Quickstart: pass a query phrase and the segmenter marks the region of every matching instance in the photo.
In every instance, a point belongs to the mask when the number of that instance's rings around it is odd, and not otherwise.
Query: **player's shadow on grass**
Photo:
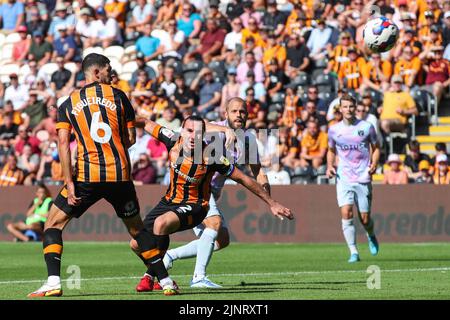
[[[289,285],[303,285],[307,284],[312,285],[316,284],[319,285],[339,285],[352,284],[356,284],[367,283],[364,281],[316,281],[312,280],[310,281],[305,281],[289,282]],[[263,286],[275,286],[280,285],[284,286],[287,284],[284,282],[267,282],[263,283],[249,283],[241,284],[242,287]],[[289,288],[285,288],[283,289],[287,289]]]
[[[450,262],[450,257],[446,258],[440,257],[434,258],[430,257],[416,258],[403,258],[399,257],[401,258],[377,258],[377,260],[382,261],[387,261],[414,262],[420,261],[425,262],[429,261],[430,262]],[[443,267],[448,267],[446,266],[440,266]]]

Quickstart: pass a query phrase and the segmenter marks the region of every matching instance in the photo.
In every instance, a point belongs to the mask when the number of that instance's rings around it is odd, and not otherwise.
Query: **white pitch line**
[[[290,275],[295,276],[299,275],[320,274],[352,273],[366,273],[366,270],[328,270],[324,271],[309,271],[289,272],[267,273],[262,273],[218,274],[211,274],[210,277],[247,277],[270,276],[288,276]],[[438,267],[434,268],[426,268],[404,269],[387,269],[385,270],[381,269],[381,272],[395,273],[396,272],[425,272],[450,271],[450,267]],[[139,279],[142,277],[127,276],[129,277],[109,277],[87,278],[83,278],[79,281],[98,281],[121,280]],[[42,283],[44,280],[15,280],[11,281],[0,281],[0,285],[5,284],[17,284],[38,283]],[[192,277],[192,275],[174,275],[170,277],[179,278]],[[73,279],[65,279],[61,282],[73,281]]]

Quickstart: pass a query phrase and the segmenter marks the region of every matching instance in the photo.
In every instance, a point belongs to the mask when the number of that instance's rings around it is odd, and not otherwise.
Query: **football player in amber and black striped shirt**
[[[128,149],[135,142],[135,114],[130,102],[123,92],[111,86],[111,68],[109,59],[102,55],[93,53],[86,56],[81,65],[86,78],[86,84],[83,88],[74,91],[59,108],[57,125],[59,145],[59,155],[65,180],[65,184],[51,208],[45,226],[43,244],[48,273],[48,280],[41,288],[29,295],[29,297],[62,296],[60,277],[61,256],[63,248],[62,231],[72,218],[78,218],[92,205],[101,199],[108,201],[114,208],[117,214],[124,222],[130,234],[143,248],[142,256],[147,257],[150,253],[152,237],[144,228],[139,213],[139,204],[131,177]],[[77,141],[77,156],[74,174],[72,170],[69,145],[70,135],[73,130]],[[165,294],[173,294],[172,281],[168,279],[169,285]]]
[[[167,271],[164,266],[163,259],[165,253],[169,246],[169,234],[193,228],[202,222],[206,216],[211,192],[211,182],[213,175],[217,172],[230,178],[243,185],[269,205],[273,214],[280,218],[294,219],[291,211],[272,199],[269,194],[253,179],[249,177],[237,168],[224,156],[214,157],[208,157],[205,151],[206,145],[203,141],[203,135],[206,129],[206,122],[198,116],[190,116],[184,120],[180,137],[176,137],[174,132],[151,121],[146,122],[145,128],[152,136],[165,144],[169,152],[170,183],[166,193],[158,204],[144,219],[145,228],[153,234],[155,238],[153,252],[147,273],[160,279],[167,276]],[[140,252],[138,245],[135,240],[131,240],[131,247],[136,252]],[[216,158],[221,158],[217,163]]]

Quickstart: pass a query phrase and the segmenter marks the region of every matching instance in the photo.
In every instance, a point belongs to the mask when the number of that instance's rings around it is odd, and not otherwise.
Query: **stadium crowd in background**
[[[258,150],[272,184],[320,182],[316,177],[325,174],[324,159],[327,149],[327,129],[342,119],[339,109],[339,97],[346,91],[358,100],[357,116],[372,123],[383,146],[385,163],[376,171],[384,174],[384,183],[450,183],[445,144],[437,144],[435,159],[422,154],[412,131],[412,123],[428,106],[419,103],[417,92],[428,92],[440,108],[449,108],[450,62],[450,0],[332,0],[271,0],[245,1],[223,0],[92,0],[66,1],[2,0],[0,4],[0,186],[48,184],[61,184],[62,178],[56,144],[56,116],[58,107],[74,89],[85,84],[80,61],[88,52],[100,52],[111,58],[113,85],[122,90],[131,98],[137,115],[147,117],[173,130],[179,129],[182,119],[195,112],[212,121],[223,119],[225,101],[238,95],[245,100],[249,117],[247,126],[258,131]],[[139,128],[136,143],[130,150],[134,179],[140,184],[163,183],[167,162],[167,149]],[[377,5],[382,13],[400,27],[400,35],[396,47],[385,53],[371,53],[363,44],[362,29],[369,16],[367,7]],[[396,154],[389,148],[391,133],[406,133],[410,142],[399,153],[407,153],[406,158]],[[278,129],[278,139],[264,137],[264,129]],[[75,153],[76,143],[71,144]]]

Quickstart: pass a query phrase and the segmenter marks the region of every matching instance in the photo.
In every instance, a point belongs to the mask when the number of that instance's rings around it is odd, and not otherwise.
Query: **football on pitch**
[[[398,39],[399,35],[399,28],[391,21],[385,17],[381,16],[368,21],[364,27],[363,32],[363,37],[365,45],[373,52],[380,53],[385,52],[393,48]]]

